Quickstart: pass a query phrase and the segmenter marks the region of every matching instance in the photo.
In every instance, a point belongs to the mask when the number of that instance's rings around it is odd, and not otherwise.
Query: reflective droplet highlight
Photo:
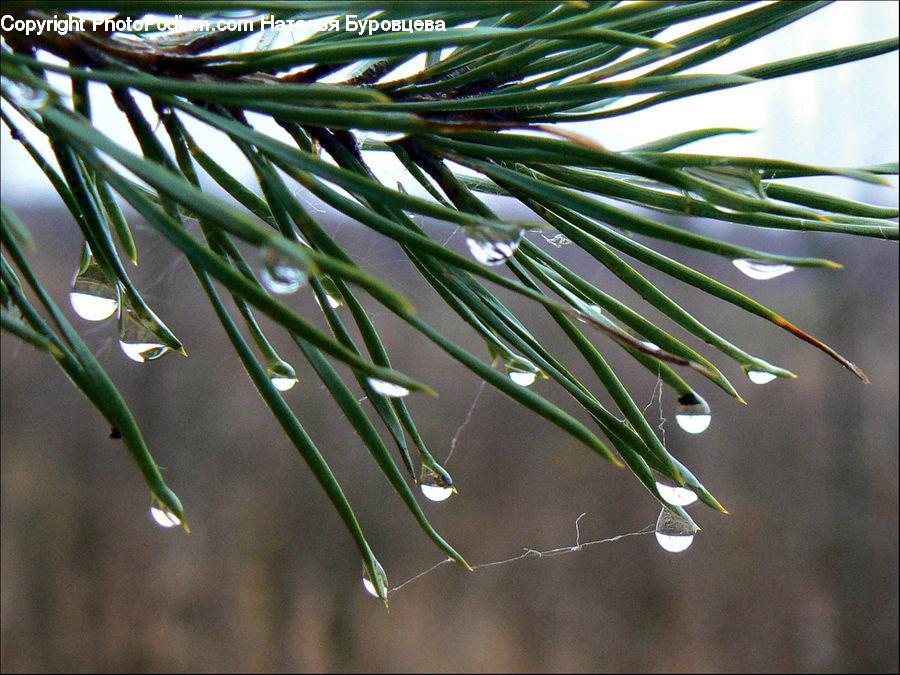
[[[504,362],[509,378],[518,385],[527,387],[533,384],[539,375],[543,375],[540,371],[532,362],[525,358],[516,356],[508,359]]]
[[[285,361],[279,360],[269,364],[267,368],[267,373],[273,386],[280,391],[288,391],[296,384],[298,380],[295,372],[292,366]]]
[[[332,309],[336,309],[342,306],[344,302],[343,296],[332,279],[327,276],[322,276],[318,278],[324,292],[328,306]],[[319,305],[319,296],[317,295],[314,297]]]
[[[675,553],[682,552],[691,546],[697,529],[689,522],[666,508],[662,508],[655,529],[655,536],[660,547],[669,552]]]
[[[378,576],[385,594],[384,596],[380,593],[377,586],[370,577],[367,569],[363,565],[363,576],[362,581],[364,589],[371,595],[376,598],[385,599],[388,586],[387,578],[383,568],[379,562],[375,560],[375,572]]]
[[[527,387],[534,383],[537,377],[535,373],[524,371],[510,371],[509,374],[510,379],[517,384]]]
[[[694,392],[688,392],[679,398],[676,407],[676,421],[681,428],[688,433],[697,434],[704,432],[709,426],[711,422],[711,413],[707,402]]]
[[[751,370],[747,370],[746,373],[751,382],[758,385],[764,385],[776,379],[777,375],[765,371]]]
[[[1,75],[0,78],[0,86],[10,101],[21,108],[29,110],[40,110],[48,104],[50,97],[46,90],[34,88]]]
[[[439,502],[448,499],[455,491],[453,485],[452,480],[445,470],[442,474],[423,464],[420,476],[420,487],[422,492],[425,497],[432,501]]]
[[[465,242],[472,256],[479,262],[486,265],[500,265],[513,256],[517,249],[522,236],[522,229],[513,227],[506,229],[484,225],[465,227]]]
[[[794,270],[793,266],[787,264],[775,263],[746,259],[734,259],[733,264],[748,277],[759,280],[768,280],[785,274]]]
[[[119,294],[116,285],[109,281],[99,264],[91,257],[87,267],[75,276],[69,298],[74,311],[82,318],[91,321],[102,321],[113,315],[118,308],[119,300]]]
[[[400,385],[375,378],[368,378],[367,382],[377,394],[393,398],[398,398],[407,396],[410,392],[410,390]]]
[[[275,261],[271,261],[266,264],[261,274],[262,283],[273,293],[281,295],[294,293],[307,282],[306,272],[284,260],[280,259]]]
[[[363,132],[363,140],[379,141],[385,143],[400,140],[409,136],[408,132],[398,131],[376,131],[372,130]]]
[[[182,524],[180,519],[166,507],[160,503],[156,503],[150,507],[150,514],[154,521],[160,526],[164,528],[170,528],[175,526],[179,526]]]
[[[689,506],[697,501],[698,497],[694,491],[688,488],[682,486],[676,485],[667,478],[661,478],[656,479],[656,487],[661,497],[669,503],[675,506]]]
[[[170,350],[151,330],[137,319],[132,309],[124,304],[120,316],[120,339],[119,343],[122,350],[129,358],[137,362],[141,363],[157,359]]]
[[[645,340],[641,340],[640,343],[642,345],[648,350],[652,352],[660,351],[659,346],[651,342]]]
[[[274,387],[280,391],[289,391],[298,381],[296,377],[292,378],[288,377],[273,376],[275,377],[271,377],[271,381]]]

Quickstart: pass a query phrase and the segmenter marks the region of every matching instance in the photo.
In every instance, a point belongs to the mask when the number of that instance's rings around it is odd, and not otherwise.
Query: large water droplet
[[[535,382],[537,376],[535,372],[519,371],[514,370],[509,372],[509,376],[512,381],[521,386],[529,386]]]
[[[120,316],[120,347],[129,358],[137,362],[144,362],[157,359],[171,349],[161,342],[158,336],[136,318],[132,309],[124,304]]]
[[[298,381],[296,377],[291,378],[291,377],[274,376],[270,378],[274,387],[280,391],[289,391]]]
[[[182,525],[181,520],[165,506],[158,502],[150,506],[150,513],[155,522],[162,527],[169,528]]]
[[[748,277],[759,280],[766,280],[774,278],[790,272],[794,270],[793,266],[787,264],[775,263],[746,259],[734,259],[733,264]]]
[[[505,361],[505,366],[509,377],[512,381],[521,386],[529,386],[534,383],[541,372],[531,361],[522,357],[515,356]]]
[[[481,263],[487,265],[496,265],[504,262],[514,255],[522,235],[522,230],[518,228],[503,229],[486,225],[465,227],[466,237],[465,241],[473,257]]]
[[[431,501],[439,502],[448,499],[455,491],[453,485],[452,480],[445,470],[442,474],[423,464],[420,476],[420,485],[423,495]]]
[[[283,295],[295,292],[307,282],[306,272],[284,259],[277,259],[266,263],[261,275],[264,285],[273,293]]]
[[[691,523],[664,507],[660,513],[656,526],[655,535],[660,546],[666,551],[675,553],[685,551],[692,543],[697,529]]]
[[[766,384],[776,379],[777,375],[769,372],[756,370],[747,370],[746,373],[751,382],[758,385]]]
[[[109,281],[99,264],[91,257],[90,261],[84,271],[75,276],[69,298],[74,311],[82,318],[92,321],[100,321],[108,318],[113,315],[118,307],[119,295],[117,287]]]
[[[687,506],[696,502],[699,498],[693,490],[675,484],[668,478],[661,477],[656,480],[656,487],[661,497],[669,503],[675,506]]]
[[[406,397],[410,392],[410,390],[400,385],[375,378],[368,378],[368,383],[375,392],[384,396],[394,398]]]
[[[711,420],[711,416],[710,409],[706,401],[693,392],[688,392],[679,398],[676,407],[676,420],[679,426],[688,433],[697,434],[701,433],[709,427]]]
[[[280,391],[288,391],[296,384],[298,380],[295,372],[292,366],[286,362],[281,360],[277,360],[270,363],[267,368],[267,373],[273,386]]]
[[[363,565],[363,575],[362,582],[365,590],[374,597],[383,599],[383,596],[379,592],[378,588],[370,577],[367,569]],[[383,568],[379,562],[375,560],[375,571],[378,576],[385,593],[387,592],[388,584],[386,575]]]

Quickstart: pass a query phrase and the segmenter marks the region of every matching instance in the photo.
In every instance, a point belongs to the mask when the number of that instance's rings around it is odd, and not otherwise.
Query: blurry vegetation
[[[894,39],[808,54],[731,73],[702,72],[705,63],[805,17],[824,3],[684,3],[535,2],[279,3],[263,15],[259,2],[100,2],[4,3],[4,11],[20,22],[100,11],[116,21],[186,18],[248,21],[254,30],[155,31],[2,32],[3,124],[37,162],[79,227],[83,252],[70,299],[82,319],[118,321],[117,334],[125,354],[142,363],[196,350],[155,313],[130,270],[143,256],[123,209],[126,203],[182,255],[260,396],[329,498],[358,548],[375,594],[387,601],[389,584],[341,484],[326,459],[344,448],[321,451],[306,429],[318,406],[293,405],[289,393],[302,355],[423,533],[449,558],[467,567],[467,561],[432,527],[410,485],[418,483],[432,499],[451,495],[454,480],[433,454],[404,397],[434,394],[427,368],[413,369],[390,353],[378,324],[396,319],[410,327],[409,339],[430,345],[541,419],[614,464],[625,465],[662,505],[660,535],[689,543],[697,525],[683,507],[696,498],[718,511],[725,510],[692,471],[673,455],[608,359],[622,349],[677,396],[679,425],[703,432],[712,412],[698,389],[713,385],[740,402],[742,396],[723,371],[735,364],[756,385],[795,373],[750,352],[734,327],[718,332],[673,299],[669,279],[692,286],[698,307],[713,296],[816,347],[862,381],[869,380],[857,366],[800,326],[702,270],[702,255],[723,257],[753,279],[773,278],[803,267],[839,268],[831,259],[785,255],[694,232],[685,216],[799,232],[824,232],[897,241],[897,210],[800,187],[786,179],[829,175],[877,185],[898,172],[896,162],[860,167],[824,167],[766,158],[690,154],[683,145],[744,129],[701,128],[616,151],[561,123],[607,119],[687,97],[872,57],[898,49]],[[104,418],[133,457],[150,490],[154,516],[162,525],[187,525],[189,515],[164,479],[126,401],[82,337],[84,323],[72,324],[43,282],[27,216],[2,206],[2,329],[51,357]],[[307,194],[396,245],[457,320],[435,322],[390,280],[371,273],[310,208]],[[661,318],[650,318],[562,262],[561,250],[579,250],[651,304]],[[230,175],[199,136],[212,128],[252,165],[258,184],[245,186]],[[320,30],[286,46],[264,20],[337,21],[340,30]],[[393,185],[371,168],[373,152],[393,156],[407,171],[402,185]],[[106,88],[122,112],[120,127],[92,118],[92,102]],[[548,378],[591,423],[584,422],[529,384]],[[529,210],[520,220],[504,219],[491,209],[494,194],[512,197]],[[552,338],[523,302],[544,310],[566,339]],[[294,291],[313,294],[317,304],[304,314],[286,300]],[[688,334],[716,349],[722,366],[681,340]],[[417,19],[447,30],[389,31]],[[419,214],[448,224],[437,237],[416,220]],[[485,342],[475,351],[457,337],[461,326]],[[372,33],[344,30],[350,17],[380,28]],[[194,426],[220,424],[214,408]],[[452,231],[469,249],[460,254],[448,242]],[[129,150],[124,134],[132,134],[141,153]],[[212,184],[234,199],[227,201],[209,192]],[[600,386],[585,383],[584,367]]]

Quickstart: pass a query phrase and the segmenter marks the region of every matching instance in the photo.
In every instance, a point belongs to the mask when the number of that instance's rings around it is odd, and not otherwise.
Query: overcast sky
[[[744,136],[731,135],[690,145],[689,151],[742,155],[765,155],[815,164],[834,165],[861,165],[896,160],[898,153],[898,54],[894,52],[876,58],[805,74],[688,98],[620,118],[582,125],[581,130],[612,149],[625,148],[673,133],[702,127],[727,126],[757,129],[756,133]],[[698,68],[697,72],[724,73],[805,53],[887,38],[897,34],[898,2],[843,2],[835,3],[731,55]],[[31,200],[51,198],[52,189],[21,147],[6,134],[2,134],[2,198],[11,206],[23,206]],[[854,197],[873,199],[882,203],[896,202],[896,192],[883,188],[874,191],[849,181],[821,179],[813,185]],[[99,101],[94,109],[101,126],[117,140],[135,147],[123,119],[110,100]],[[240,177],[246,169],[237,164],[233,168]]]

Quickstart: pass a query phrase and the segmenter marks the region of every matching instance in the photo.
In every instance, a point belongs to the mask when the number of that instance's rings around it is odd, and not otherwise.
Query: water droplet
[[[676,407],[676,420],[679,426],[688,433],[697,434],[701,433],[709,427],[711,420],[711,415],[709,407],[705,400],[693,392],[689,392],[679,398]]]
[[[293,293],[306,283],[307,277],[306,273],[301,269],[283,259],[267,262],[261,274],[264,285],[273,293],[281,295]]]
[[[699,498],[693,490],[675,484],[668,478],[661,477],[656,480],[656,487],[661,497],[669,503],[675,506],[687,506],[696,502]]]
[[[367,569],[363,565],[363,575],[362,582],[365,590],[374,597],[384,599],[375,583],[371,579]],[[381,564],[376,559],[375,564],[375,571],[378,576],[385,593],[386,594],[388,587],[387,577]]]
[[[274,376],[270,378],[274,387],[280,391],[289,391],[298,381],[296,377],[288,377]]]
[[[171,349],[162,343],[157,335],[137,319],[132,308],[127,305],[123,305],[120,315],[120,347],[129,358],[137,362],[144,362],[157,359]]]
[[[640,344],[644,346],[648,350],[652,352],[660,351],[659,346],[651,342],[644,340],[640,340]]]
[[[442,473],[431,468],[423,464],[420,477],[420,485],[423,495],[431,501],[439,502],[448,499],[455,491],[453,486],[452,479],[446,471]]]
[[[344,302],[343,296],[337,286],[331,278],[327,276],[320,276],[318,279],[325,294],[327,303],[331,309],[336,309],[342,306]],[[316,302],[319,303],[319,299],[318,295],[315,295]]]
[[[518,385],[527,387],[534,383],[541,372],[532,362],[522,357],[515,356],[504,361],[509,378]]]
[[[169,528],[182,525],[181,520],[165,506],[158,502],[150,506],[150,513],[155,522],[162,527]]]
[[[556,234],[551,236],[541,235],[546,242],[557,248],[562,248],[562,247],[572,243],[570,239],[561,233]]]
[[[536,374],[532,372],[522,371],[510,371],[509,374],[510,379],[517,384],[527,387],[534,383],[536,379]]]
[[[27,110],[40,110],[48,104],[50,97],[47,91],[43,89],[38,89],[13,80],[4,76],[0,76],[0,85],[5,96],[16,105]]]
[[[378,131],[371,130],[362,132],[361,139],[362,143],[367,140],[373,141],[377,141],[385,143],[400,140],[409,136],[408,132],[398,131]]]
[[[765,371],[751,370],[747,370],[746,373],[751,382],[758,385],[766,384],[776,379],[777,375]]]
[[[662,508],[656,525],[655,536],[660,546],[665,550],[673,553],[682,552],[691,546],[697,529],[689,522],[666,508]]]
[[[375,378],[368,378],[368,383],[375,392],[384,396],[394,398],[406,397],[410,392],[410,390],[400,385]]]
[[[513,227],[506,229],[485,225],[465,227],[466,237],[465,241],[473,257],[481,263],[487,265],[496,265],[504,262],[514,255],[522,235],[522,229]]]
[[[296,384],[298,380],[295,372],[291,365],[284,361],[278,360],[270,363],[267,368],[267,373],[273,386],[280,391],[288,391]]]
[[[82,318],[92,321],[100,321],[108,318],[114,314],[119,305],[119,295],[117,287],[109,281],[99,264],[91,257],[90,261],[84,271],[75,276],[69,298],[74,311]]]
[[[183,352],[181,344],[165,325],[146,307],[140,308],[140,314],[126,300],[121,303],[119,314],[119,330],[120,346],[125,354],[134,361],[143,362],[154,360],[174,349]]]
[[[793,266],[787,264],[775,263],[746,259],[734,259],[733,264],[748,277],[759,280],[766,280],[774,278],[790,272],[794,270]]]

